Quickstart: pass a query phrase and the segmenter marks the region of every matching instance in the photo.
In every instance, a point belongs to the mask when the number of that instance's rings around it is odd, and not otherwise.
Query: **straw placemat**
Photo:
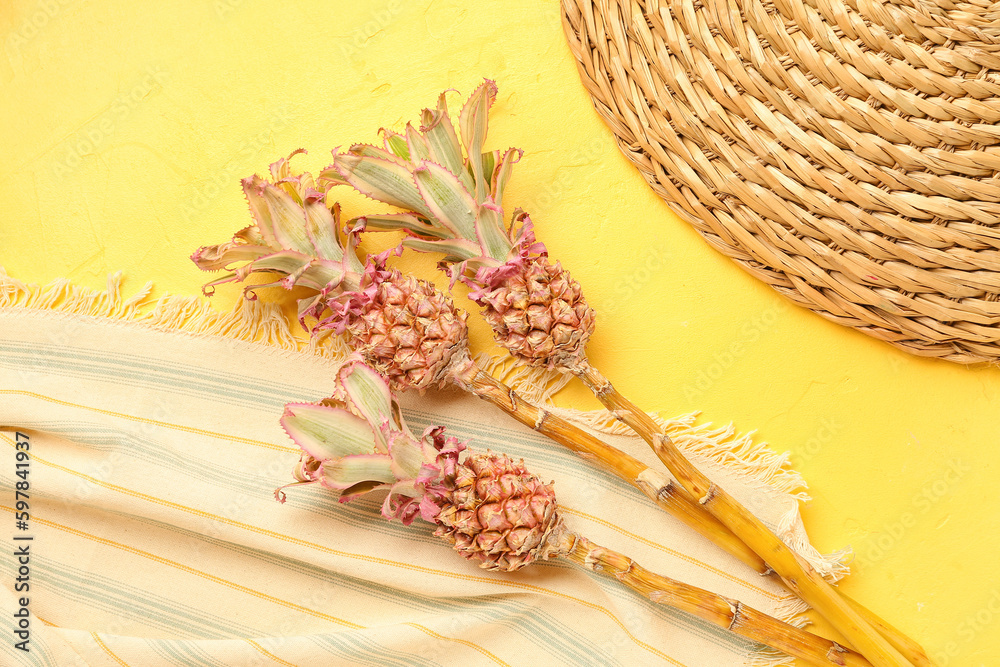
[[[616,134],[620,146],[656,192],[718,250],[801,306],[916,354],[965,363],[997,360],[1000,346],[1000,3],[906,0],[729,0],[563,0],[564,26],[582,78],[600,114]]]

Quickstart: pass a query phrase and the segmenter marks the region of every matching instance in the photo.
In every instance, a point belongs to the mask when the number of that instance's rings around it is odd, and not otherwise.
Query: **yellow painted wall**
[[[857,575],[844,584],[845,590],[923,642],[945,665],[1000,665],[1000,497],[996,484],[999,460],[1000,371],[917,359],[788,304],[714,251],[658,199],[615,148],[613,137],[591,107],[562,34],[557,4],[551,0],[326,1],[191,0],[163,3],[98,0],[12,0],[0,7],[0,110],[0,202],[0,264],[19,279],[43,283],[60,276],[100,288],[111,271],[124,270],[129,294],[151,279],[159,292],[197,294],[204,278],[186,258],[200,244],[221,242],[249,221],[237,180],[302,146],[311,150],[298,167],[316,170],[327,164],[332,146],[373,140],[380,126],[399,128],[447,87],[467,93],[486,75],[500,84],[488,147],[525,149],[504,203],[528,208],[552,254],[573,271],[599,312],[599,329],[590,348],[593,361],[636,403],[671,415],[698,409],[712,422],[731,421],[791,455],[810,483],[814,500],[805,509],[806,524],[820,549],[855,546]],[[560,393],[558,403],[589,409],[597,404],[580,386]],[[403,263],[434,277],[433,260],[420,257]],[[221,289],[215,303],[225,309],[238,297],[238,289]],[[347,214],[363,212],[359,198],[346,198]],[[488,332],[477,324],[476,340],[485,346]]]

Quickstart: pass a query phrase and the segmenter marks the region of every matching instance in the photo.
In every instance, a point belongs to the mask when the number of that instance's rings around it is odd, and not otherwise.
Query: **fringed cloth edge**
[[[240,299],[229,313],[219,312],[205,298],[171,295],[151,298],[152,282],[147,282],[134,296],[123,298],[121,272],[110,275],[105,290],[85,288],[60,278],[45,286],[27,284],[8,275],[0,267],[0,308],[40,310],[59,315],[97,318],[197,336],[212,336],[266,346],[292,354],[310,354],[336,362],[345,359],[351,350],[339,336],[307,338],[304,332],[296,335],[292,323],[278,305],[254,299]],[[804,478],[789,466],[788,453],[776,454],[765,443],[753,442],[752,432],[739,434],[731,424],[720,427],[707,423],[696,424],[697,412],[669,419],[650,413],[684,452],[700,454],[714,465],[734,470],[759,485],[767,485],[800,501],[808,500]],[[605,410],[582,411],[552,406],[552,396],[568,383],[572,376],[556,371],[521,366],[509,355],[480,354],[475,361],[486,371],[506,383],[533,403],[543,404],[554,413],[598,432],[618,435],[631,434],[628,428]],[[797,506],[783,516],[777,528],[778,534],[832,582],[849,573],[850,548],[822,556],[806,539],[792,538],[801,522]],[[779,603],[778,618],[800,627],[808,623],[804,613],[809,607],[791,594]],[[789,664],[785,656],[764,649],[757,654],[754,665],[775,666]]]

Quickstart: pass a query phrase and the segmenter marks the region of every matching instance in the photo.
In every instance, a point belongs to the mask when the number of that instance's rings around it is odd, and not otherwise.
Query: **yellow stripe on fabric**
[[[463,644],[482,652],[486,650],[466,640],[446,637],[422,625],[411,622],[407,622],[403,624],[419,630],[437,639],[451,641]],[[499,665],[506,667],[511,667],[509,664],[490,653],[486,652],[485,654],[492,659]]]
[[[181,570],[262,599],[340,624],[354,630],[367,629],[367,626],[360,625],[313,610],[240,585],[157,555],[48,520],[35,517],[33,522],[44,525],[110,546]],[[404,623],[437,639],[459,643],[475,650],[502,666],[510,667],[510,665],[483,647],[466,640],[444,636],[416,623]],[[296,666],[270,654],[261,646],[251,640],[245,640],[256,649],[282,664]],[[97,642],[114,658],[127,667],[101,641],[95,633],[91,633]],[[0,505],[0,509],[13,513],[15,509]]]
[[[161,563],[256,597],[321,618],[325,620],[329,620],[354,630],[362,630],[368,627],[319,612],[215,576],[161,556],[105,538],[82,531],[48,520],[35,517],[33,522],[44,525]],[[460,643],[476,650],[500,665],[511,666],[486,649],[471,642],[465,640],[443,636],[423,626],[413,623],[405,623],[438,639]],[[253,647],[282,664],[296,666],[272,655],[257,643],[246,639]],[[90,633],[113,658],[118,659],[94,633]],[[3,507],[3,509],[13,513],[13,508]]]
[[[439,640],[455,642],[471,648],[487,656],[503,667],[510,667],[510,665],[484,648],[466,640],[444,636],[420,624],[408,622],[403,624],[409,626]],[[280,664],[289,667],[299,667],[294,663],[288,662],[268,651],[257,642],[251,639],[245,639],[249,645],[262,654]],[[124,667],[130,667],[110,650],[97,634],[93,632],[91,634],[95,641],[114,659]],[[47,621],[36,614],[37,618],[47,625],[54,627],[60,627]],[[42,519],[40,522],[54,527],[59,525]],[[71,528],[69,532],[76,532]],[[11,509],[5,507],[2,509]]]
[[[52,627],[58,628],[61,627],[43,618],[36,613],[32,612],[38,620],[40,620],[44,625]]]
[[[260,644],[252,640],[248,639],[246,641],[249,645],[262,654],[280,664],[289,667],[299,667],[298,665],[286,661],[264,649]]]
[[[90,406],[74,403],[24,390],[0,389],[0,395],[7,394],[22,395],[69,407],[81,409],[122,419],[127,421],[143,423],[184,432],[202,435],[283,452],[297,453],[302,450],[296,447],[279,445],[272,443],[236,436],[223,434],[212,431],[155,420],[102,409]]]
[[[564,513],[577,516],[594,522],[630,538],[690,563],[699,566],[704,569],[775,601],[783,599],[783,596],[772,593],[725,571],[705,563],[695,558],[682,553],[621,528],[613,523],[581,511],[572,509],[560,503],[559,510]]]
[[[664,653],[644,642],[630,632],[622,621],[612,612],[603,606],[554,590],[531,584],[451,572],[388,559],[342,551],[224,517],[102,481],[79,472],[45,460],[33,455],[32,460],[84,479],[98,486],[160,505],[236,527],[282,541],[307,547],[337,556],[460,580],[495,585],[500,584],[523,590],[540,593],[572,601],[604,614],[610,619],[637,645],[652,653],[681,667],[683,666]],[[5,438],[11,445],[15,444],[9,438]],[[3,507],[12,512],[13,508]]]
[[[90,632],[91,636],[98,645],[113,659],[120,665],[123,667],[129,667],[129,665],[116,655],[101,639],[96,632]]]
[[[161,556],[127,545],[66,526],[49,520],[33,517],[32,522],[58,529],[68,533],[128,552],[183,571],[252,596],[323,619],[330,621],[351,629],[365,629],[365,626],[353,623],[267,594],[219,577]],[[13,512],[13,508],[3,507]]]

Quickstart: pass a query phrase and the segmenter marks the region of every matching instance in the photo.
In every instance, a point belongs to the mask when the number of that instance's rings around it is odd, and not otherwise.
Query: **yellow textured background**
[[[617,151],[611,134],[592,109],[563,36],[556,2],[478,0],[277,2],[227,0],[160,3],[101,0],[15,0],[0,7],[0,98],[4,116],[0,129],[0,264],[21,280],[44,283],[61,276],[91,287],[102,287],[109,272],[124,270],[129,294],[151,279],[158,293],[197,294],[204,278],[187,259],[196,246],[224,241],[249,220],[238,181],[301,146],[310,150],[297,167],[319,170],[335,145],[374,140],[381,125],[398,129],[449,87],[468,94],[485,75],[498,81],[488,148],[524,148],[504,204],[528,208],[552,255],[572,270],[600,315],[590,352],[594,363],[640,406],[673,414],[702,409],[706,420],[734,423],[785,451],[810,483],[813,500],[805,509],[805,523],[820,550],[854,545],[856,573],[843,588],[919,640],[945,665],[997,665],[1000,653],[1000,496],[997,485],[1000,372],[995,368],[967,368],[913,357],[790,305],[713,250],[667,209]],[[557,397],[560,404],[589,409],[597,404],[581,387],[571,386]],[[228,309],[239,289],[220,289],[215,306]],[[431,278],[434,262],[425,258],[404,262]],[[346,199],[346,213],[362,212],[359,199]],[[475,335],[481,347],[489,339],[480,324]]]

